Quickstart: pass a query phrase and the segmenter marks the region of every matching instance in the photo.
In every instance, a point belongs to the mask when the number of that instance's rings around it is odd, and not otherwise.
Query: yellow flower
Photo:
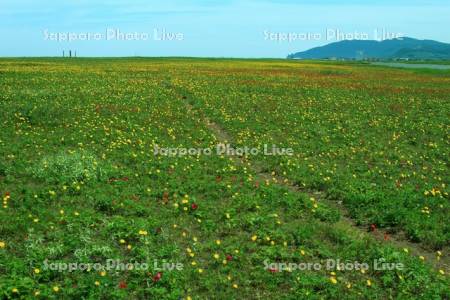
[[[106,272],[104,271],[103,271],[99,274],[103,277],[106,276]]]
[[[203,269],[198,269],[199,274],[200,273],[203,273]]]
[[[445,271],[441,269],[439,271],[440,274],[444,275],[445,273]]]
[[[252,242],[253,241],[256,241],[257,240],[257,236],[255,235],[251,237]]]
[[[60,288],[58,286],[54,286],[53,289],[53,291],[57,293],[58,291],[59,293]]]
[[[369,286],[370,287],[372,285],[371,280],[367,279],[369,280],[366,281],[368,287]]]
[[[331,278],[330,276],[330,280],[332,284],[337,284],[337,280],[333,275]]]
[[[139,235],[141,235],[145,236],[149,233],[147,231],[143,230],[139,230]]]
[[[306,253],[304,250],[300,250],[301,255],[304,256]]]
[[[119,243],[121,244],[125,244],[127,242],[123,239],[120,239]]]
[[[34,272],[35,274],[39,274],[40,273],[40,269],[36,268],[35,267]]]
[[[17,288],[13,288],[12,291],[14,293],[18,293],[18,289]]]
[[[419,256],[419,257],[422,261],[426,259],[425,258],[424,256]]]
[[[214,257],[215,259],[219,259],[220,255],[216,253],[215,252]]]
[[[127,247],[128,250],[131,250],[132,248],[131,244],[130,246],[129,244]]]
[[[5,248],[6,247],[6,243],[2,241],[0,241],[0,248]]]
[[[216,244],[219,245],[221,244],[221,241],[220,240],[216,240]]]
[[[233,288],[237,289],[238,287],[238,285],[237,284],[233,284]]]
[[[94,285],[95,284],[97,286],[101,285],[100,284],[100,282],[99,281],[95,281]]]

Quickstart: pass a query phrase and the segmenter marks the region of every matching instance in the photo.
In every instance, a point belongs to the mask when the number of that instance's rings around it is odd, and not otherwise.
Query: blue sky
[[[393,1],[379,0],[375,4],[352,0],[339,1],[333,0],[300,1],[282,0],[264,0],[260,1],[246,0],[194,0],[190,1],[172,0],[159,1],[145,0],[72,0],[68,1],[32,0],[0,0],[0,32],[2,39],[0,46],[0,56],[60,56],[63,50],[76,50],[79,56],[195,56],[218,57],[284,57],[290,53],[300,51],[349,37],[369,39],[386,38],[395,35],[437,40],[450,43],[450,1],[428,0]],[[291,34],[291,41],[281,40],[284,34]],[[130,34],[131,38],[117,36],[117,32]],[[65,35],[72,34],[73,41],[63,40]],[[163,30],[167,33],[166,40],[161,40]],[[90,40],[79,40],[90,34]],[[176,36],[175,40],[167,39]]]

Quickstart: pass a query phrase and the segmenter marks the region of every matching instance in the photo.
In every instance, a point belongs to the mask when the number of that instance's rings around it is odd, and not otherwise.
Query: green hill
[[[421,40],[405,37],[401,38],[381,41],[367,40],[347,40],[329,44],[324,46],[313,48],[306,51],[287,55],[291,59],[348,59],[394,59],[435,60],[445,60],[450,59],[450,44],[443,43],[431,40]]]

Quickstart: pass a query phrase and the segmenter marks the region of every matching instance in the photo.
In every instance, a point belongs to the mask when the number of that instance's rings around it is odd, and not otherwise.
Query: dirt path
[[[423,257],[426,262],[437,270],[444,270],[447,275],[450,271],[450,259],[447,249],[443,250],[439,260],[437,258],[437,253],[424,248],[420,244],[411,242],[401,233],[392,234],[383,229],[370,230],[366,227],[358,226],[350,216],[349,212],[343,205],[331,200],[327,199],[326,194],[321,191],[317,191],[300,187],[287,179],[278,175],[274,175],[270,172],[264,171],[262,166],[256,162],[252,161],[251,170],[263,181],[270,181],[283,186],[294,192],[300,192],[315,198],[319,202],[336,209],[340,212],[341,217],[336,225],[357,237],[365,237],[369,236],[374,239],[385,244],[388,244],[400,249],[406,249],[412,255],[419,257]],[[204,121],[204,123],[208,128],[216,137],[219,143],[228,144],[233,145],[233,138],[218,124],[212,121],[204,114],[193,107],[187,100],[186,93],[181,92],[175,87],[173,87],[178,97],[183,100],[188,111],[193,111],[199,113]],[[244,163],[239,157],[231,156],[237,165]]]

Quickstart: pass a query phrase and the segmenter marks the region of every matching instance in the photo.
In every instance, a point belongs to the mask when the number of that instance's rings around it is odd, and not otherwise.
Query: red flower
[[[370,227],[370,231],[372,231],[372,232],[376,231],[376,225],[375,224],[371,224]]]
[[[275,273],[279,271],[275,268],[274,268],[267,269],[270,271],[268,272]]]
[[[196,203],[192,203],[191,205],[191,209],[194,210],[198,209],[198,205]]]
[[[169,199],[169,194],[166,190],[163,194],[163,201],[168,201]]]
[[[384,240],[387,240],[385,241],[389,240],[389,235],[386,233],[384,233]]]
[[[228,254],[226,257],[227,262],[228,261],[231,261],[233,259],[232,255]]]
[[[126,289],[127,287],[127,283],[123,281],[120,281],[119,284],[119,288],[122,289]]]
[[[165,204],[167,204],[169,201],[169,194],[166,190],[163,194],[162,202]]]
[[[162,274],[163,273],[159,272],[153,277],[153,281],[155,282],[159,281],[162,277]]]

